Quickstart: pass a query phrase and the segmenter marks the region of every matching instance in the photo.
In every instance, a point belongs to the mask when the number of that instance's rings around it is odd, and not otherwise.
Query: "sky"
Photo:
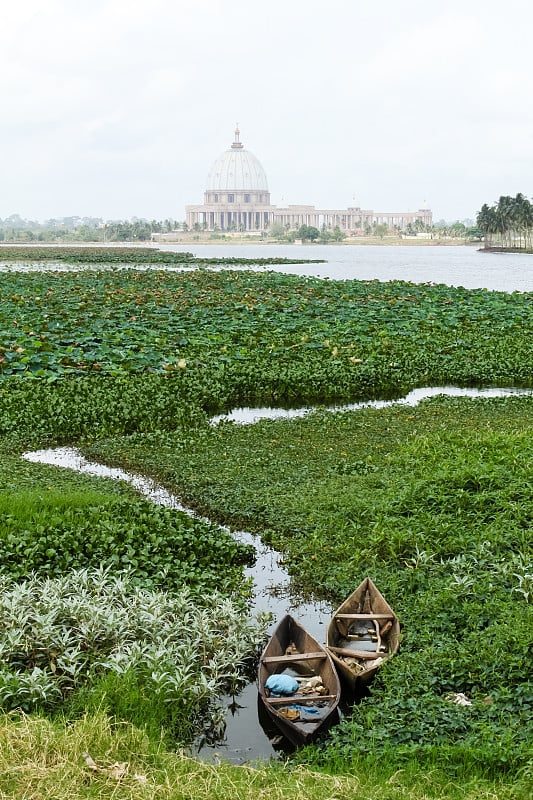
[[[533,194],[533,3],[529,0],[402,0],[269,0],[149,0],[21,0],[3,5],[0,36],[0,219],[15,213],[37,221],[73,215],[118,219],[185,219],[185,205],[201,203],[210,166],[231,145],[238,122],[244,146],[258,158],[266,172],[273,205],[310,204],[322,208],[358,207],[388,212],[432,208],[434,220],[474,218],[483,203],[495,203],[500,195]]]

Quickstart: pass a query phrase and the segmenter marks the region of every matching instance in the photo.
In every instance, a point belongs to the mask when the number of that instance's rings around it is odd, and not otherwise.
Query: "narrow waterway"
[[[291,587],[289,575],[283,566],[280,554],[265,546],[258,537],[248,531],[232,531],[232,535],[241,542],[252,545],[256,552],[256,563],[245,570],[245,576],[253,580],[253,604],[250,612],[269,611],[273,616],[272,626],[284,615],[290,611],[320,642],[325,642],[325,628],[332,611],[331,605],[318,601],[303,601],[297,597]],[[267,760],[275,755],[276,737],[270,736],[275,732],[267,728],[263,729],[259,723],[256,683],[251,680],[236,697],[222,697],[221,702],[226,708],[226,726],[224,740],[212,745],[199,742],[193,753],[206,760],[215,761],[220,759],[240,764],[253,760]],[[192,516],[197,516],[193,510],[183,506],[178,498],[163,487],[143,476],[87,460],[77,448],[61,447],[24,453],[25,460],[74,470],[81,473],[123,481],[129,484],[145,497],[155,503],[184,512]]]
[[[259,537],[245,531],[231,531],[239,541],[253,545],[256,551],[256,563],[244,573],[253,580],[254,591],[252,612],[269,611],[273,614],[274,623],[290,611],[317,640],[324,643],[326,626],[333,609],[326,603],[318,601],[302,601],[292,590],[289,576],[283,565],[280,554],[263,545]],[[237,697],[221,698],[226,707],[226,728],[224,740],[213,745],[205,745],[196,751],[201,758],[214,761],[220,759],[239,764],[249,761],[268,759],[275,755],[276,740],[259,723],[256,685],[251,681]],[[74,470],[78,472],[127,482],[146,498],[157,504],[183,511],[194,517],[195,511],[182,505],[178,497],[146,477],[87,460],[78,449],[69,446],[24,453],[24,458],[30,461]],[[474,389],[445,386],[441,387],[426,387],[414,390],[403,398],[392,401],[371,401],[330,408],[332,412],[351,411],[368,407],[383,408],[398,404],[415,406],[423,400],[438,395],[471,397],[504,397],[533,394],[532,390],[501,388]],[[310,407],[297,409],[261,408],[242,408],[211,418],[212,425],[226,419],[239,424],[252,424],[262,418],[287,418],[306,415],[314,410]]]

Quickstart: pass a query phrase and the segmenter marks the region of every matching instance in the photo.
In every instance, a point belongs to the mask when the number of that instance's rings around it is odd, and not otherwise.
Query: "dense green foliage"
[[[183,584],[193,587],[208,585],[230,592],[241,584],[241,566],[253,562],[253,551],[239,544],[227,533],[178,511],[163,508],[146,501],[128,498],[110,500],[89,505],[70,494],[61,504],[54,497],[50,503],[46,495],[33,493],[20,497],[23,507],[13,514],[10,498],[0,494],[0,555],[4,572],[18,579],[26,577],[32,573],[58,577],[72,569],[100,565],[129,573],[134,582],[143,586],[162,585],[170,589],[181,588]],[[225,563],[225,571],[221,573],[219,563]]]
[[[187,502],[218,520],[259,531],[283,552],[295,580],[305,589],[319,586],[337,604],[369,573],[396,610],[403,625],[401,654],[382,670],[371,697],[359,705],[355,714],[334,730],[319,763],[384,756],[399,767],[414,758],[429,765],[434,763],[438,746],[440,763],[457,773],[515,771],[531,756],[533,697],[531,654],[533,615],[533,570],[531,562],[531,528],[533,524],[533,398],[467,400],[438,398],[414,408],[367,409],[336,414],[318,412],[292,421],[262,421],[248,427],[227,423],[178,437],[168,432],[142,435],[93,444],[92,455],[149,472],[177,491]],[[447,696],[461,691],[473,700],[471,708],[454,705]]]
[[[515,197],[509,196],[500,196],[499,201],[491,206],[484,204],[477,216],[477,224],[480,231],[484,236],[486,249],[496,247],[508,250],[525,250],[531,252],[533,245],[532,241],[533,229],[533,206],[529,199],[519,192]]]
[[[121,717],[141,724],[151,720],[151,734],[158,738],[167,731],[181,742],[193,739],[203,718],[221,714],[216,701],[221,693],[236,689],[263,633],[262,627],[250,622],[243,624],[242,611],[224,596],[214,591],[195,595],[185,588],[173,593],[140,589],[131,580],[131,574],[122,570],[98,570],[71,570],[66,577],[57,579],[30,579],[20,584],[5,578],[0,579],[0,626],[3,633],[0,643],[0,704],[3,709],[49,710],[68,701],[71,708],[86,711],[88,706],[106,707]]]
[[[222,388],[208,387],[211,403],[232,401],[261,398],[284,402],[317,401],[397,393],[406,387],[426,383],[488,384],[492,382],[530,384],[533,371],[533,299],[530,295],[458,289],[442,286],[352,281],[336,282],[271,273],[225,272],[118,271],[105,272],[3,274],[2,282],[0,371],[4,376],[40,377],[52,381],[67,375],[128,375],[139,372],[166,375],[177,373],[176,381],[187,397],[198,386],[216,381]]]
[[[521,788],[531,771],[531,648],[533,577],[531,564],[533,407],[531,398],[473,401],[436,399],[413,409],[400,406],[336,414],[319,411],[305,418],[243,427],[227,423],[210,427],[206,414],[241,403],[326,403],[395,395],[424,384],[533,385],[533,296],[396,282],[322,281],[271,273],[102,269],[91,272],[9,272],[2,275],[0,378],[0,543],[3,571],[20,580],[33,570],[56,575],[102,562],[129,574],[136,586],[210,585],[245,598],[247,585],[238,586],[240,566],[249,554],[212,526],[133,500],[131,490],[20,460],[21,449],[46,443],[81,442],[90,455],[152,475],[215,520],[253,529],[283,552],[297,585],[339,602],[369,573],[400,616],[404,631],[400,653],[379,673],[372,692],[332,734],[327,744],[301,756],[327,772],[376,771],[381,796],[396,796],[382,782],[401,770],[414,777],[429,767],[462,786],[505,778]],[[100,679],[86,697],[92,709],[104,697],[119,718],[143,689],[129,672],[117,685]],[[473,705],[455,706],[448,695],[465,692]],[[439,782],[436,798],[450,791]]]

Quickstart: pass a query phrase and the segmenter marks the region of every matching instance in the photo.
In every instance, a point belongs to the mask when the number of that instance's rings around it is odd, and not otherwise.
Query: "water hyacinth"
[[[255,655],[264,635],[266,619],[249,620],[234,602],[216,593],[200,598],[184,588],[179,594],[145,590],[134,585],[126,574],[119,575],[100,569],[75,571],[59,579],[41,579],[35,576],[19,585],[4,576],[0,580],[0,703],[5,710],[20,708],[26,711],[36,708],[53,708],[80,686],[89,684],[106,673],[133,675],[148,696],[154,696],[166,704],[175,703],[194,717],[221,693],[235,689]]]

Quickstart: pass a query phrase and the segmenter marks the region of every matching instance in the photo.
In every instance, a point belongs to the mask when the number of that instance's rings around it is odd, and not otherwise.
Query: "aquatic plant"
[[[527,763],[533,713],[531,569],[533,399],[524,397],[486,399],[434,398],[412,408],[403,406],[338,413],[321,411],[291,420],[265,420],[249,426],[224,422],[207,429],[192,429],[185,436],[163,431],[91,444],[91,455],[152,473],[193,506],[228,524],[255,530],[284,554],[284,562],[298,585],[340,603],[365,575],[370,574],[399,617],[403,627],[400,652],[380,671],[368,697],[335,729],[317,762],[324,765],[344,764],[344,770],[361,758],[371,765],[378,759],[402,769],[417,760],[428,768],[437,763],[437,744],[442,752],[441,767],[451,773],[490,775],[515,772]],[[450,705],[449,693],[466,693],[473,705],[465,708]]]
[[[50,709],[70,699],[75,691],[83,687],[85,703],[94,691],[106,705],[106,692],[102,693],[101,686],[113,687],[115,711],[125,705],[117,700],[122,690],[136,684],[135,699],[146,709],[152,704],[161,712],[166,708],[166,719],[161,720],[185,741],[193,735],[207,711],[216,713],[216,699],[223,691],[236,691],[253,660],[264,633],[265,618],[254,621],[247,618],[241,605],[216,592],[193,593],[187,589],[174,593],[147,590],[136,585],[125,570],[118,573],[103,569],[73,571],[64,577],[51,579],[33,577],[19,584],[4,576],[0,578],[0,704],[3,709]],[[114,683],[109,683],[109,674],[115,675]]]
[[[234,592],[244,597],[249,586],[242,578],[242,567],[253,562],[255,555],[253,548],[239,543],[227,532],[202,520],[192,518],[184,512],[158,506],[134,496],[89,496],[86,501],[78,495],[32,491],[20,494],[15,502],[12,494],[0,494],[0,574],[19,580],[34,574],[59,579],[71,570],[101,566],[128,573],[130,581],[147,588],[179,589],[185,585],[190,589],[206,585],[228,593]]]

